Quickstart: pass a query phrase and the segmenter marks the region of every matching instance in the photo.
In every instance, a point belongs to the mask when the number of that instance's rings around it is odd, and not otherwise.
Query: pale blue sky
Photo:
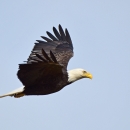
[[[40,36],[46,36],[46,31],[52,32],[52,26],[57,27],[60,23],[64,28],[68,28],[73,42],[75,55],[74,56],[69,63],[68,69],[81,68],[85,69],[93,74],[93,80],[85,79],[76,82],[68,86],[59,92],[57,93],[46,96],[28,96],[17,99],[9,97],[0,99],[0,129],[3,130],[49,130],[130,130],[130,51],[130,0],[90,0],[92,1],[84,0],[79,1],[71,0],[73,1],[68,0],[64,1],[57,0],[53,1],[49,0],[24,0],[20,1],[16,0],[3,0],[0,3],[0,57],[1,60],[0,65],[0,94],[3,94],[17,88],[22,86],[16,75],[18,68],[18,64],[21,63],[27,59],[34,45],[35,40],[41,39]]]

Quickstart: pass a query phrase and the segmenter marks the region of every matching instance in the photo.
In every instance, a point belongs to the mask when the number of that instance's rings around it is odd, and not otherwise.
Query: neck
[[[83,78],[82,75],[81,71],[79,70],[81,69],[74,69],[69,71],[68,72],[68,82],[71,83],[72,83],[82,78]]]

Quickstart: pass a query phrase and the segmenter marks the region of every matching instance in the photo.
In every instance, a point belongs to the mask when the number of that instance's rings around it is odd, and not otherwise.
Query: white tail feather
[[[2,98],[8,96],[13,96],[23,92],[24,88],[25,87],[21,87],[19,88],[14,90],[10,92],[0,96],[0,98]]]

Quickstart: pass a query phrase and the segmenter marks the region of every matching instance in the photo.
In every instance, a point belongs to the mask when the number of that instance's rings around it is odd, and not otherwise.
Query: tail
[[[17,98],[21,97],[25,95],[23,91],[24,91],[24,87],[21,87],[8,93],[0,96],[0,98],[2,98],[8,96],[15,96],[13,97]]]

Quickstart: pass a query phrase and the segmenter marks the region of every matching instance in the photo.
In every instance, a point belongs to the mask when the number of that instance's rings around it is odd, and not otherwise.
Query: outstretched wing
[[[32,58],[36,58],[35,53],[39,53],[37,54],[41,55],[41,49],[43,48],[49,57],[50,55],[50,50],[52,51],[58,62],[64,66],[66,69],[68,64],[68,63],[70,59],[73,55],[73,47],[71,39],[69,33],[67,29],[65,29],[65,33],[63,30],[61,26],[60,24],[59,27],[59,33],[55,27],[53,27],[53,31],[55,35],[54,37],[50,32],[47,32],[47,35],[51,38],[49,38],[42,36],[41,37],[46,41],[38,40],[36,41],[39,43],[35,43],[35,45],[32,51],[32,52],[29,57],[27,63],[31,63],[32,62]]]
[[[65,83],[62,84],[61,82],[63,81],[67,82],[68,78],[67,71],[66,73],[67,67],[67,65],[70,59],[73,55],[73,47],[71,39],[67,29],[65,30],[65,34],[61,26],[60,24],[59,26],[59,32],[57,31],[55,27],[53,27],[53,30],[55,35],[54,37],[51,33],[47,32],[48,36],[52,39],[42,36],[42,38],[47,41],[42,41],[38,40],[37,39],[38,43],[35,43],[35,45],[28,59],[26,64],[20,64],[18,74],[17,72],[18,77],[25,87],[25,94],[30,95],[34,95],[47,94],[55,92],[61,89],[61,87],[64,87]]]

